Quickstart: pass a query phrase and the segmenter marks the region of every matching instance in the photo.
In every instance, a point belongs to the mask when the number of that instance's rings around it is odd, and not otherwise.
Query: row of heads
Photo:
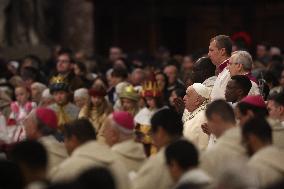
[[[162,95],[162,89],[156,80],[149,80],[144,82],[144,84],[140,87],[135,88],[131,85],[130,84],[123,87],[122,90],[119,95],[120,98],[127,98],[134,101],[138,101],[140,97],[161,97]],[[50,90],[51,94],[57,91],[63,91],[70,92],[70,86],[68,82],[64,77],[60,76],[55,76],[51,79],[50,84]],[[92,96],[103,97],[107,95],[107,89],[103,86],[96,86],[89,89],[89,95]]]

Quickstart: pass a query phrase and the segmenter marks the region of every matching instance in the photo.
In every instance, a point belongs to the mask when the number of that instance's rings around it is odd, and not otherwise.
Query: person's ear
[[[279,111],[281,115],[284,115],[284,106],[279,106]]]
[[[239,70],[239,72],[243,70],[243,65],[239,63],[236,65],[238,72]]]
[[[220,51],[222,56],[226,56],[226,52],[225,48],[221,48]]]

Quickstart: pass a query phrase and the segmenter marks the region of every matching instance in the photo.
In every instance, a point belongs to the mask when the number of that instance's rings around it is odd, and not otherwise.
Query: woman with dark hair
[[[156,74],[155,72],[155,79],[157,82],[158,86],[159,86],[162,93],[163,99],[165,100],[166,104],[169,104],[169,100],[170,94],[168,90],[167,89],[169,84],[167,75],[165,73],[161,72],[157,72]]]
[[[76,62],[74,65],[73,72],[74,70],[75,77],[79,78],[77,79],[81,81],[82,81],[82,85],[86,87],[86,88],[90,87],[92,83],[91,82],[88,78],[87,80],[87,74],[88,76],[86,65],[84,63],[80,62]]]

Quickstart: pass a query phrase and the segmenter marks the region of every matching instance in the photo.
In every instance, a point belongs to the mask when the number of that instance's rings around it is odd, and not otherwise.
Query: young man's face
[[[227,102],[230,102],[235,103],[237,100],[238,99],[237,88],[236,82],[234,80],[230,80],[227,85],[226,87],[225,94],[225,98]]]
[[[59,105],[65,105],[68,101],[68,93],[65,91],[55,91],[53,94],[55,102]]]
[[[178,164],[175,160],[171,160],[168,165],[168,168],[171,176],[175,183],[179,181],[180,178],[182,173],[181,169]]]
[[[274,102],[276,101],[270,100],[269,99],[267,106],[269,114],[269,118],[270,117],[274,119],[280,119],[282,118],[283,120],[284,112],[284,107],[279,105]]]
[[[125,98],[121,98],[121,104],[124,111],[130,111],[134,109],[136,104],[136,102],[132,100]]]
[[[72,68],[71,60],[70,59],[68,55],[67,54],[63,54],[59,56],[57,60],[57,63],[56,68],[58,73],[60,73],[64,74],[69,72]]]

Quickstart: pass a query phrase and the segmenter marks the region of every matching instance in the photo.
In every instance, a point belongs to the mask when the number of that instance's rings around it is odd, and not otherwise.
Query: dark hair
[[[124,68],[120,66],[115,66],[114,65],[113,70],[111,74],[111,76],[120,78],[125,79],[129,76],[128,75],[127,69]]]
[[[215,75],[216,66],[212,63],[211,59],[207,57],[201,57],[201,58],[197,60],[193,67],[193,82],[196,83],[202,83],[207,79]]]
[[[48,161],[47,152],[44,146],[40,143],[36,141],[28,140],[29,141],[24,141],[16,144],[12,149],[10,153],[10,157],[12,161],[19,165],[23,164],[27,166],[28,168],[33,169],[46,169],[47,167]]]
[[[72,137],[70,136],[75,136],[78,140],[80,143],[84,143],[90,140],[95,140],[96,138],[96,133],[95,129],[92,124],[88,119],[82,118],[66,124],[64,126],[64,136],[68,138]]]
[[[87,73],[87,69],[85,64],[81,62],[77,62],[75,63],[83,74],[86,74]]]
[[[209,104],[208,105],[205,113],[206,113],[207,120],[208,119],[210,119],[213,114],[216,114],[220,116],[223,120],[223,121],[228,122],[235,124],[235,115],[233,109],[226,101],[222,100],[216,100]]]
[[[255,117],[264,117],[268,116],[268,111],[266,107],[259,107],[243,102],[239,102],[237,105],[238,108],[241,113],[241,114],[246,115],[247,113],[247,111],[251,110],[254,114]]]
[[[28,59],[29,60],[31,61],[31,66],[38,70],[39,69],[40,69],[42,62],[41,60],[38,56],[30,54],[26,56],[23,58],[23,61]]]
[[[257,43],[257,45],[264,46],[266,50],[266,51],[270,50],[271,45],[267,42],[266,41],[262,41],[262,42]]]
[[[252,86],[250,79],[247,76],[243,75],[234,75],[236,76],[232,76],[231,79],[235,81],[238,87],[239,88],[243,91],[243,95],[246,96],[247,96]]]
[[[282,92],[274,94],[270,96],[269,95],[269,100],[271,100],[275,102],[276,104],[280,106],[284,106],[284,93],[282,90]]]
[[[185,96],[186,92],[184,88],[175,88],[173,91],[175,92],[177,96],[183,98]]]
[[[163,89],[164,91],[163,90],[164,93],[168,91],[167,90],[169,84],[168,77],[164,72],[159,71],[155,73],[155,79],[157,75],[162,75],[164,78],[165,84],[165,88]]]
[[[69,57],[70,63],[74,63],[75,61],[74,60],[73,51],[69,48],[61,48],[59,52],[58,53],[58,57],[65,54]]]
[[[3,189],[20,189],[24,188],[24,181],[23,176],[21,173],[19,166],[13,162],[6,160],[0,159],[0,188]]]
[[[22,69],[20,74],[23,79],[23,80],[27,80],[30,79],[34,81],[38,81],[39,79],[39,75],[38,72],[40,71],[33,67],[28,66],[30,67],[25,67]]]
[[[247,121],[242,128],[242,134],[243,136],[247,136],[250,134],[252,134],[256,136],[264,142],[268,142],[271,143],[272,141],[272,131],[271,127],[267,121],[264,117],[256,117]]]
[[[114,179],[111,173],[108,169],[101,167],[95,167],[84,172],[80,175],[76,181],[80,187],[81,188],[85,189],[94,187],[94,185],[96,189],[115,189],[116,187]]]
[[[229,36],[223,35],[220,35],[216,36],[209,41],[211,42],[215,40],[216,41],[216,45],[218,49],[225,48],[225,53],[226,51],[227,56],[231,56],[232,50],[232,41]]]
[[[205,184],[200,184],[194,183],[194,181],[192,182],[188,182],[180,185],[175,189],[203,189],[207,188],[207,185]]]
[[[267,83],[271,83],[272,87],[278,86],[279,84],[279,82],[276,75],[270,70],[267,70],[269,71],[266,71],[263,73],[263,77],[266,82]]]
[[[158,128],[162,128],[166,131],[168,135],[173,136],[179,137],[182,136],[183,128],[183,124],[181,120],[181,118],[179,114],[173,110],[165,108],[166,109],[162,109],[157,112],[152,116],[151,121],[152,130],[154,133],[157,132]]]
[[[165,153],[166,159],[167,164],[169,165],[173,162],[171,161],[176,161],[180,168],[184,171],[188,170],[189,168],[198,166],[198,152],[196,148],[193,144],[186,140],[177,140],[169,145],[166,149]]]

